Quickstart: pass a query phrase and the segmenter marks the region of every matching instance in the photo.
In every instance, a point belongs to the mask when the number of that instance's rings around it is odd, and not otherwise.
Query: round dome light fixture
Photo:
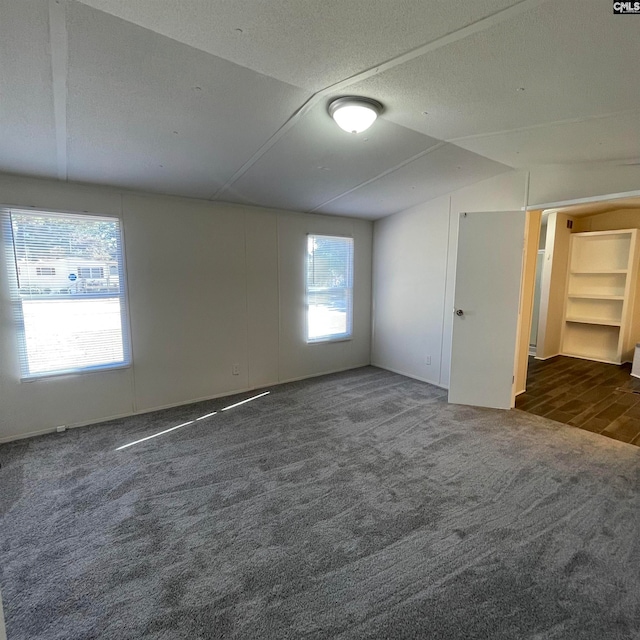
[[[329,115],[333,118],[340,128],[350,133],[361,133],[370,127],[383,110],[383,105],[379,102],[373,99],[362,97],[348,96],[350,97],[341,97],[334,100],[329,104],[328,109]]]

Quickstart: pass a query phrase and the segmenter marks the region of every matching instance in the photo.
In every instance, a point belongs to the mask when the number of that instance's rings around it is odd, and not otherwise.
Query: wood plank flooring
[[[516,408],[625,442],[640,446],[640,379],[630,376],[631,364],[617,366],[562,356],[550,359],[543,361],[530,358],[526,392],[516,398]]]

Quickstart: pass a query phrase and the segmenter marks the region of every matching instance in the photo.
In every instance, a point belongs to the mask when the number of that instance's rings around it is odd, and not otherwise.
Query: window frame
[[[355,279],[355,240],[353,236],[344,234],[312,233],[306,233],[305,240],[304,291],[305,313],[305,322],[304,327],[306,344],[310,345],[342,342],[353,341],[354,329],[354,301]],[[349,290],[350,294],[347,302],[347,329],[346,333],[321,336],[313,338],[309,337],[309,282],[309,269],[308,252],[309,240],[313,237],[327,238],[334,239],[343,239],[351,241],[351,250],[350,254],[351,264],[349,265],[350,277],[350,286],[342,288]]]
[[[12,316],[15,325],[16,347],[16,358],[20,382],[30,383],[47,379],[126,369],[132,367],[132,352],[131,329],[125,251],[124,223],[121,216],[63,210],[28,207],[0,206],[0,237],[6,276],[6,282]],[[119,250],[116,261],[119,281],[119,293],[103,292],[85,293],[80,298],[71,294],[55,293],[47,294],[43,300],[67,300],[118,299],[120,303],[120,331],[123,355],[122,361],[117,362],[32,373],[24,370],[28,364],[27,339],[24,320],[23,301],[19,291],[19,269],[14,241],[12,214],[51,216],[55,217],[99,220],[118,223],[118,244]]]

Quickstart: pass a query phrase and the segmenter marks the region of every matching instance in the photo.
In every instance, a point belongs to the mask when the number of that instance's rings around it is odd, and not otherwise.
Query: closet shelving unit
[[[636,341],[640,336],[640,318],[634,317],[634,305],[636,300],[640,301],[638,274],[638,229],[576,233],[570,238],[570,254],[562,342],[562,351],[564,355],[616,364],[632,360]]]

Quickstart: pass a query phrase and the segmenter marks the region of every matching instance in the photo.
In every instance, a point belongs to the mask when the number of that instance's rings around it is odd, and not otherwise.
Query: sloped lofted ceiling
[[[0,0],[0,171],[287,209],[378,218],[508,170],[542,164],[632,161],[640,150],[640,66],[629,62],[640,59],[637,16],[614,16],[607,0],[475,0],[461,3],[436,0],[269,0],[19,0]],[[356,136],[340,131],[325,112],[331,98],[350,94],[377,98],[386,108],[381,117],[367,133]]]

